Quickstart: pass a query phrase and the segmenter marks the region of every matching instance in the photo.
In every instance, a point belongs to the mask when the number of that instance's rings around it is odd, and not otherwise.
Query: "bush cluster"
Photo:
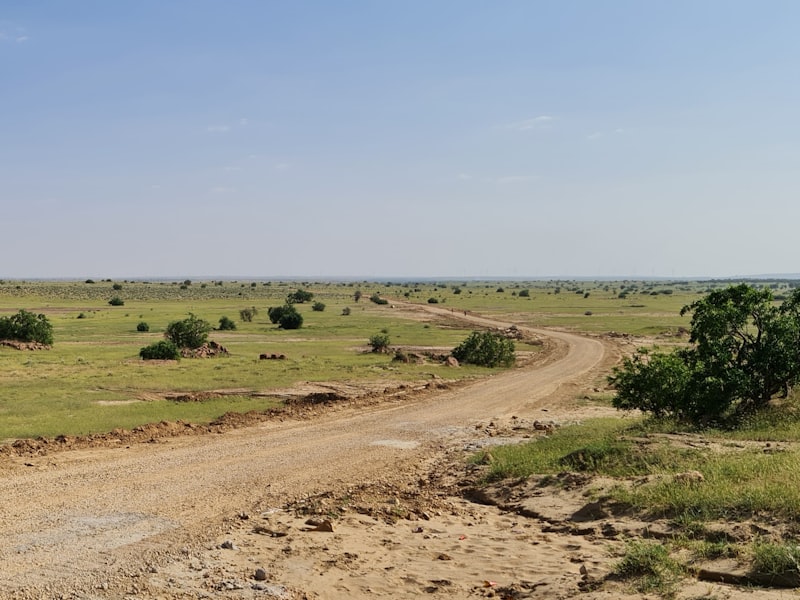
[[[515,349],[514,342],[499,333],[486,331],[482,332],[474,331],[458,346],[453,350],[452,354],[459,362],[472,364],[480,366],[491,367],[503,366],[507,367],[513,365],[515,361]]]
[[[41,344],[50,345],[53,343],[53,329],[52,325],[44,314],[35,314],[22,309],[17,313],[7,317],[0,318],[0,339],[13,340],[24,342],[36,342]]]
[[[139,355],[144,360],[176,360],[180,359],[180,350],[176,344],[169,340],[162,340],[141,349]]]
[[[286,303],[285,305],[277,307],[270,307],[268,310],[268,317],[273,324],[278,324],[280,328],[287,329],[299,329],[303,323],[303,318],[292,303]]]

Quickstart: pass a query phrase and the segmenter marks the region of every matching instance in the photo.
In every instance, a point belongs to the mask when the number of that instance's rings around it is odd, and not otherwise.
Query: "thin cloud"
[[[227,133],[230,131],[230,127],[227,125],[214,125],[206,127],[206,131],[210,133]]]
[[[465,173],[460,173],[457,175],[457,179],[462,180],[464,181],[473,179],[472,175]]]
[[[282,162],[274,165],[273,168],[280,171],[284,171],[290,169],[292,165],[290,163]]]
[[[237,192],[236,188],[232,187],[217,186],[210,189],[210,192],[216,194],[228,194]]]
[[[586,136],[586,139],[591,140],[600,139],[603,135],[603,133],[599,131],[596,131]]]

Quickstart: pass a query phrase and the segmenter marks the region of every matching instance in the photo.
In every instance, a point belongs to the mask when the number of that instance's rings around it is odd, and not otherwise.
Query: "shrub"
[[[235,322],[226,316],[222,316],[219,320],[219,325],[218,330],[235,330],[236,326]]]
[[[302,289],[299,289],[292,293],[287,296],[287,304],[300,304],[311,301],[314,295],[313,293]]]
[[[112,289],[116,291],[122,290],[123,288],[122,284],[118,283],[114,283],[112,286]]]
[[[140,332],[149,332],[150,328],[147,322],[142,321],[137,324],[137,331]]]
[[[52,325],[44,314],[35,314],[22,309],[17,313],[11,316],[0,318],[0,339],[15,340],[25,342],[36,342],[41,344],[50,345],[53,343],[53,329]]]
[[[499,286],[496,290],[497,293],[504,293],[504,288],[500,287]]]
[[[356,303],[359,302],[362,297],[363,294],[361,290],[356,290],[353,296]]]
[[[115,296],[109,300],[108,304],[114,306],[123,306],[124,304],[124,300],[117,296]]]
[[[381,305],[386,305],[388,304],[388,300],[381,298],[380,295],[376,292],[377,293],[373,293],[370,297],[370,301],[376,304]]]
[[[94,284],[95,282],[95,281],[91,279],[88,279],[84,281],[86,282],[84,283],[89,284]]]
[[[83,319],[87,318],[86,314],[82,312],[78,314],[77,319]]]
[[[432,304],[438,304],[439,302],[439,300],[438,299],[434,297],[430,297],[427,301],[427,303]]]
[[[291,305],[286,305],[268,308],[268,317],[273,324],[278,324],[284,312]]]
[[[296,310],[292,304],[285,305],[278,322],[279,326],[283,329],[290,330],[299,329],[303,324],[303,316]]]
[[[350,307],[344,307],[341,314],[344,316],[349,316],[351,313],[351,311]]]
[[[486,367],[509,366],[513,365],[515,361],[514,351],[515,349],[513,341],[498,333],[488,331],[484,332],[475,331],[471,333],[469,337],[453,350],[452,354],[460,363],[468,363]]]
[[[318,312],[322,312],[325,310],[326,306],[324,303],[317,301],[318,302],[314,302],[312,306],[312,310]]]
[[[176,360],[180,359],[180,352],[178,346],[170,340],[162,340],[141,349],[139,355],[144,360]]]
[[[241,320],[245,322],[252,322],[253,318],[257,315],[258,311],[255,306],[249,308],[241,309],[239,312]]]
[[[164,336],[179,348],[198,348],[206,342],[209,333],[212,329],[211,324],[189,312],[189,317],[183,320],[171,322],[167,327]]]
[[[379,333],[374,335],[369,338],[368,345],[372,348],[372,352],[376,353],[381,352],[386,352],[390,344],[390,340],[389,336],[385,333]]]
[[[528,289],[524,289],[520,291],[518,295],[520,297],[528,297],[530,296],[530,292]]]

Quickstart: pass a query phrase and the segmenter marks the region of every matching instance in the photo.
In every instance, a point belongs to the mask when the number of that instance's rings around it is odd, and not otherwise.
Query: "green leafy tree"
[[[197,348],[203,345],[207,341],[208,335],[212,328],[210,323],[198,317],[192,313],[189,313],[189,317],[183,320],[171,322],[167,327],[165,333],[165,337],[172,342],[179,348]]]
[[[460,362],[474,364],[479,366],[492,367],[504,366],[509,367],[515,363],[515,349],[514,342],[499,333],[486,331],[474,331],[460,344],[453,350],[452,355]]]
[[[659,416],[668,415],[685,420],[704,423],[739,417],[762,408],[778,393],[786,394],[800,379],[800,295],[796,290],[781,306],[776,306],[770,290],[741,284],[712,292],[682,309],[681,315],[692,313],[690,346],[671,355],[653,354],[646,359],[642,352],[628,360],[608,378],[618,391],[614,403],[618,408],[629,409],[636,408]]]
[[[16,314],[6,317],[0,318],[0,339],[13,340],[24,342],[35,342],[47,345],[52,345],[53,341],[53,329],[52,325],[44,314],[35,314],[21,308]]]
[[[278,324],[283,314],[287,309],[287,306],[292,306],[287,304],[287,305],[272,307],[268,308],[267,313],[271,323]]]
[[[139,355],[144,360],[176,360],[180,359],[180,351],[177,345],[168,340],[162,340],[141,349]]]
[[[288,330],[292,330],[301,328],[304,321],[303,317],[292,304],[286,304],[283,308],[278,321],[280,328]]]

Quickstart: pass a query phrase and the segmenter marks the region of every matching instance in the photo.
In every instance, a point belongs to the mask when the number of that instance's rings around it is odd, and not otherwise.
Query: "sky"
[[[136,0],[1,0],[0,5],[0,278],[118,278],[230,276],[339,278],[428,277],[717,277],[800,272],[797,234],[800,223],[800,2],[787,1],[691,0],[649,1],[295,0]]]

